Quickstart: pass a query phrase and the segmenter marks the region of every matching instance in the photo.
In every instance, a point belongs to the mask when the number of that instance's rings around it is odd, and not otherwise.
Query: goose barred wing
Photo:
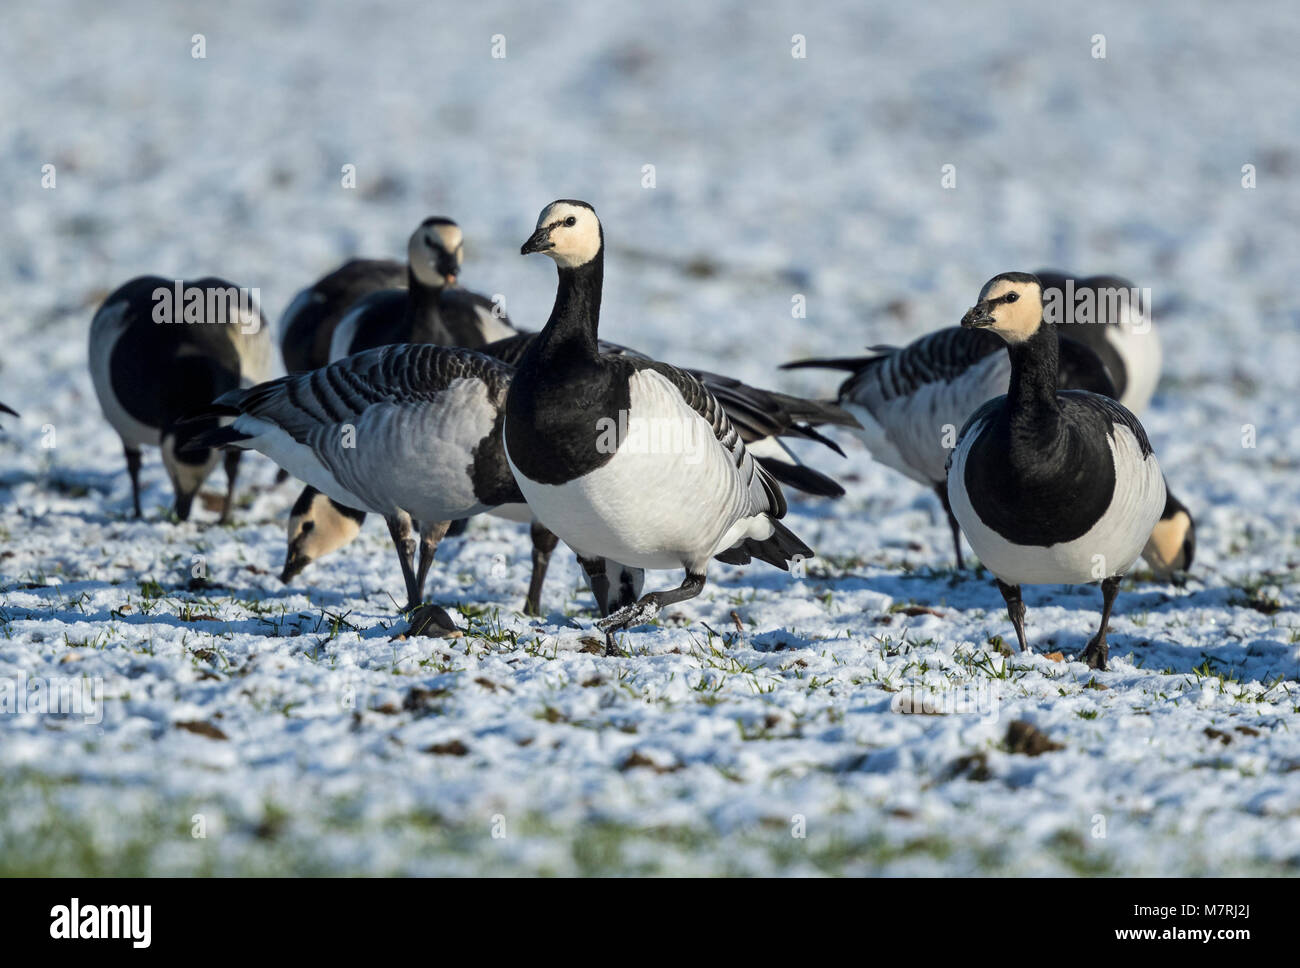
[[[785,499],[777,480],[748,453],[743,439],[722,405],[705,383],[690,373],[661,362],[638,357],[622,356],[628,366],[636,370],[650,369],[664,377],[678,392],[685,403],[709,424],[715,439],[729,454],[753,500],[755,513],[766,513],[775,519],[783,518],[788,510]]]
[[[299,443],[309,445],[324,431],[332,433],[341,425],[356,422],[367,409],[378,404],[412,405],[430,401],[457,380],[472,379],[486,383],[490,398],[503,402],[513,370],[481,353],[429,344],[387,345],[342,359],[320,369],[272,381],[244,391],[230,392],[217,400],[218,405],[265,420],[279,427]]]

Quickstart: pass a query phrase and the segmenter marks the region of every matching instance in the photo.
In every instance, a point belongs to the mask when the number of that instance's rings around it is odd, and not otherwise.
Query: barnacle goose
[[[218,396],[207,415],[235,417],[230,426],[196,436],[194,444],[258,450],[340,505],[384,515],[398,549],[408,593],[408,609],[419,605],[426,572],[450,522],[523,499],[505,462],[500,443],[503,403],[512,372],[508,366],[476,352],[427,344],[385,346],[340,360],[319,369]],[[412,518],[420,523],[421,563],[413,568]]]
[[[94,387],[105,416],[122,440],[131,482],[135,517],[141,517],[140,488],[141,446],[159,446],[174,489],[176,516],[187,520],[195,494],[217,461],[217,451],[186,447],[187,433],[204,429],[198,423],[181,432],[180,423],[221,393],[268,378],[273,347],[265,319],[246,291],[220,278],[206,277],[192,281],[170,281],[153,275],[132,279],[108,296],[93,317],[89,339],[89,363]],[[240,455],[234,451],[224,458],[228,483],[221,521],[229,520]]]
[[[1042,285],[1032,274],[1012,272],[993,277],[982,289],[977,303],[962,318],[962,327],[992,330],[1006,342],[1012,370],[1008,392],[982,405],[963,426],[948,465],[948,491],[953,512],[976,553],[997,579],[1022,650],[1027,650],[1020,585],[1101,581],[1104,607],[1098,633],[1089,641],[1082,658],[1093,668],[1105,669],[1108,657],[1107,627],[1121,578],[1141,553],[1165,507],[1167,495],[1163,477],[1143,427],[1130,411],[1109,397],[1085,391],[1058,391],[1059,338],[1055,327],[1044,324]]]
[[[1156,390],[1160,375],[1162,359],[1161,344],[1151,320],[1151,310],[1144,293],[1128,280],[1117,276],[1101,275],[1083,278],[1055,270],[1040,270],[1036,273],[1043,287],[1046,319],[1057,327],[1060,336],[1068,336],[1088,346],[1099,356],[1109,372],[1117,390],[1116,399],[1137,416],[1144,412]]]
[[[362,298],[379,291],[405,288],[409,269],[400,262],[390,260],[352,259],[297,294],[281,317],[279,330],[281,355],[287,372],[291,374],[316,369],[328,364],[331,339],[339,322],[351,307]]]
[[[412,234],[408,243],[407,288],[373,292],[355,303],[342,317],[332,335],[329,358],[333,360],[385,344],[425,342],[474,348],[516,332],[502,309],[489,298],[457,286],[463,257],[463,233],[457,224],[449,219],[436,216],[426,219]]]
[[[604,557],[642,568],[685,569],[687,577],[677,589],[650,593],[619,609],[598,624],[607,634],[607,652],[616,652],[612,631],[651,619],[664,606],[695,597],[703,589],[709,558],[744,564],[755,556],[785,570],[788,560],[812,556],[812,551],[780,522],[787,509],[780,485],[752,456],[716,398],[700,380],[670,365],[620,354],[602,354],[597,340],[603,272],[603,232],[593,207],[582,201],[559,200],[545,207],[521,254],[544,252],[556,262],[559,276],[555,304],[545,328],[524,352],[508,392],[504,432],[506,456],[524,497],[538,519],[576,551],[583,564]],[[644,446],[636,428],[676,428],[678,446]]]
[[[783,365],[782,369],[817,368],[845,370],[851,373],[839,387],[837,402],[859,419],[859,436],[875,459],[935,491],[949,520],[958,569],[964,568],[959,527],[948,503],[946,464],[957,431],[980,404],[1007,392],[1012,368],[1003,340],[991,332],[954,326],[928,334],[901,348],[875,346],[871,356],[798,360]],[[1108,369],[1095,351],[1059,331],[1058,386],[1119,398]],[[1159,576],[1167,578],[1191,565],[1191,554],[1162,554],[1160,549],[1182,548],[1184,541],[1193,542],[1191,513],[1171,495],[1171,511],[1161,522],[1144,557]]]

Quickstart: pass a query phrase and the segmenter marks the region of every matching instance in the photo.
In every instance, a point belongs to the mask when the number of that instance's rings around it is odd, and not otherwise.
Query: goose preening
[[[933,490],[940,500],[951,529],[957,567],[964,568],[960,529],[949,504],[946,464],[958,430],[980,405],[1007,392],[1013,367],[1002,340],[990,331],[955,326],[937,330],[903,347],[874,347],[870,356],[798,360],[783,365],[783,369],[814,368],[844,370],[850,373],[838,389],[837,402],[860,421],[856,432],[876,460]],[[1171,511],[1156,528],[1145,560],[1160,577],[1168,578],[1190,566],[1194,535],[1191,513],[1171,495]],[[1058,387],[1120,397],[1107,365],[1090,346],[1064,335],[1067,331],[1059,328]],[[1169,554],[1161,552],[1185,547],[1187,553]],[[1082,333],[1086,327],[1076,326],[1069,334]]]
[[[1142,425],[1130,411],[1110,397],[1086,391],[1058,389],[1059,340],[1056,328],[1043,322],[1043,285],[1031,274],[1014,272],[998,275],[985,284],[976,303],[962,318],[962,327],[991,330],[1005,341],[1012,368],[1008,392],[980,406],[962,428],[948,466],[948,491],[953,513],[981,561],[995,576],[1023,652],[1028,650],[1020,585],[1101,582],[1103,605],[1100,628],[1082,655],[1092,668],[1105,669],[1108,657],[1107,626],[1122,576],[1140,555],[1168,501],[1163,477]]]
[[[192,281],[170,281],[154,275],[130,280],[108,296],[93,318],[89,339],[89,362],[94,387],[105,416],[121,438],[131,481],[135,517],[141,517],[140,490],[141,447],[159,446],[175,495],[174,511],[181,520],[188,519],[195,494],[218,460],[216,450],[188,448],[183,436],[204,426],[195,423],[178,437],[178,425],[220,394],[269,377],[272,344],[266,321],[247,291],[212,276]],[[230,519],[240,453],[226,454],[227,491],[220,520]]]
[[[352,305],[340,320],[332,335],[329,358],[333,360],[382,345],[423,342],[472,348],[516,333],[503,309],[491,299],[458,286],[463,257],[463,232],[453,220],[436,216],[425,219],[408,240],[407,287],[373,292]]]
[[[362,298],[376,292],[403,288],[407,285],[408,267],[399,262],[388,260],[352,259],[297,294],[280,318],[280,348],[286,371],[291,374],[317,369],[329,362],[330,343],[335,329],[348,310]]]
[[[1144,412],[1156,390],[1160,375],[1162,360],[1161,344],[1151,320],[1151,310],[1146,293],[1127,279],[1110,275],[1081,277],[1054,270],[1040,270],[1036,274],[1042,284],[1045,298],[1045,318],[1058,328],[1058,334],[1084,343],[1098,355],[1108,370],[1117,391],[1114,397],[1137,416]]]
[[[583,201],[559,200],[545,207],[521,254],[543,252],[557,263],[559,289],[547,325],[522,354],[506,399],[504,435],[507,460],[534,516],[576,552],[586,568],[601,557],[653,570],[684,568],[686,578],[678,588],[648,594],[618,609],[598,624],[607,633],[607,651],[616,652],[612,631],[650,620],[662,607],[698,596],[704,586],[709,558],[742,564],[756,557],[786,570],[791,559],[811,557],[813,551],[780,522],[787,508],[779,483],[754,458],[716,398],[698,378],[666,364],[625,354],[602,354],[597,338],[603,274],[603,232],[593,208]],[[647,428],[659,431],[658,445],[635,433]]]

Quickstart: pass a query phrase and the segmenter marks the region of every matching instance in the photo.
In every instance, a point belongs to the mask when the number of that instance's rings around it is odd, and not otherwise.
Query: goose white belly
[[[637,567],[650,569],[703,568],[709,558],[747,536],[770,537],[772,527],[766,515],[750,515],[748,490],[727,450],[718,443],[709,424],[682,400],[674,386],[654,371],[640,371],[631,380],[629,434],[607,462],[586,474],[558,485],[531,482],[511,461],[510,465],[526,501],[540,522],[583,556],[599,556]],[[678,441],[679,446],[641,447],[636,444],[632,422],[638,418],[661,421],[655,426],[672,429],[665,435]],[[593,427],[593,447],[598,439],[598,429]]]
[[[972,412],[989,399],[1007,393],[1010,375],[1010,360],[1004,352],[992,354],[975,364],[951,382],[939,381],[923,384],[911,393],[880,402],[874,414],[861,404],[846,402],[844,407],[857,418],[864,429],[858,434],[875,459],[919,482],[931,487],[945,479],[947,461],[950,451],[945,442],[952,442]]]
[[[101,308],[94,318],[90,348],[90,366],[93,385],[105,417],[127,446],[138,448],[142,446],[159,446],[161,441],[161,428],[148,425],[134,418],[121,403],[113,385],[111,366],[113,350],[126,328],[125,316],[129,308],[127,301],[119,301],[112,305]]]
[[[1139,557],[1165,505],[1165,484],[1154,453],[1143,457],[1139,443],[1129,428],[1115,425],[1107,436],[1115,470],[1115,489],[1107,509],[1086,533],[1075,539],[1047,546],[1017,544],[983,524],[973,506],[965,487],[966,462],[972,445],[986,426],[982,424],[969,430],[954,454],[947,481],[951,508],[968,540],[983,565],[1006,584],[1066,584],[1092,582],[1125,573]]]

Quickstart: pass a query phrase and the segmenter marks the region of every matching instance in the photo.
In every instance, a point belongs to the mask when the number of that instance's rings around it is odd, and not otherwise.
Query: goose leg
[[[226,451],[224,458],[224,467],[227,478],[227,489],[219,522],[223,524],[228,522],[233,508],[235,487],[240,460],[243,452],[239,449],[231,449]]]
[[[532,542],[532,571],[529,589],[524,608],[524,614],[531,616],[541,616],[540,597],[551,555],[558,542],[558,537],[534,519],[530,527],[530,535]]]
[[[1016,585],[1009,585],[997,579],[996,584],[1006,603],[1008,614],[1015,628],[1020,649],[1023,654],[1030,651],[1028,646],[1024,629],[1024,621],[1026,610],[1021,597],[1020,587]]]
[[[961,532],[960,527],[951,509],[946,481],[935,484],[934,489],[936,494],[939,498],[949,523],[952,534],[957,565],[957,570],[964,570],[964,566],[961,543]]]
[[[446,534],[451,522],[445,521],[420,526],[419,561],[414,580],[415,593],[408,604],[408,610],[416,607],[423,603],[425,582],[439,544]]]
[[[623,629],[635,624],[643,624],[651,620],[662,608],[698,596],[705,585],[705,575],[687,572],[685,579],[678,588],[665,591],[648,593],[630,605],[622,607],[597,623],[597,627],[607,633],[607,654],[612,644],[612,632],[617,629]]]
[[[141,466],[141,454],[139,450],[124,445],[124,450],[129,476],[131,481],[134,511],[134,517],[138,519],[142,517],[140,498],[140,483],[139,478]]]
[[[1090,668],[1106,672],[1108,659],[1108,644],[1106,638],[1109,620],[1122,576],[1113,576],[1102,580],[1103,610],[1099,631],[1089,642],[1082,657]]]
[[[413,535],[411,517],[405,512],[400,511],[396,514],[385,518],[399,558],[407,593],[408,601],[407,610],[419,604],[412,561],[416,551],[416,541]]]
[[[589,585],[592,591],[597,608],[602,618],[609,615],[609,582],[604,559],[600,558],[585,558],[579,555],[578,560],[587,576]]]

